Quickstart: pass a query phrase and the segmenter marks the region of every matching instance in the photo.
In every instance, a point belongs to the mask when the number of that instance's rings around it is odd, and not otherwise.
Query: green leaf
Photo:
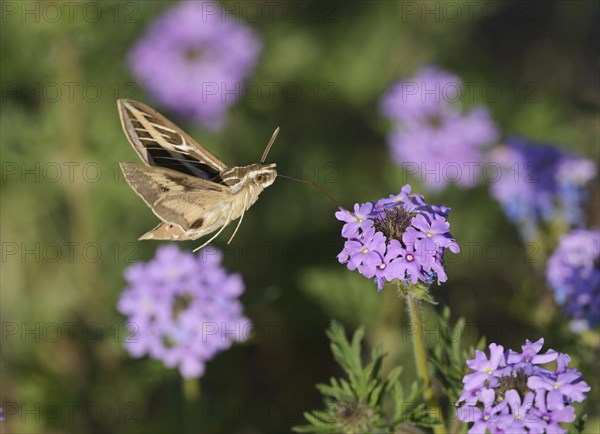
[[[577,419],[569,429],[567,434],[579,434],[583,432],[585,428],[585,424],[587,419],[587,414],[585,414],[577,418]]]
[[[460,318],[452,325],[450,318],[451,316],[449,308],[445,307],[438,316],[441,333],[440,335],[441,339],[431,351],[430,363],[433,368],[433,374],[441,385],[450,403],[454,403],[458,398],[463,386],[462,380],[467,370],[466,360],[472,358],[476,347],[478,349],[485,347],[485,338],[480,339],[475,347],[468,342],[465,341],[464,332],[466,324],[464,319]]]
[[[421,432],[417,427],[429,427],[437,421],[428,415],[426,405],[423,399],[424,387],[419,383],[414,383],[411,388],[410,396],[406,399],[400,380],[402,367],[394,367],[384,379],[382,365],[385,354],[382,347],[372,350],[368,361],[363,363],[361,347],[365,332],[361,326],[348,341],[344,329],[339,323],[332,321],[326,333],[330,341],[330,347],[334,358],[344,372],[344,377],[330,379],[330,384],[320,384],[316,386],[323,396],[325,410],[314,410],[305,414],[305,419],[309,424],[293,428],[297,432],[332,433],[344,433],[353,434],[361,432]],[[391,410],[392,414],[388,414],[385,409]]]

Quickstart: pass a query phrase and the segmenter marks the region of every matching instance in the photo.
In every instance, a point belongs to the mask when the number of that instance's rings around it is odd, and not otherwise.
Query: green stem
[[[460,432],[462,425],[461,421],[459,419],[455,419],[450,430],[451,434],[457,434]]]
[[[406,297],[410,320],[413,328],[413,342],[416,366],[418,375],[425,385],[425,397],[434,416],[441,420],[442,415],[434,393],[430,376],[427,364],[427,357],[423,329],[423,322],[422,320],[419,299],[409,292]],[[433,426],[433,430],[435,434],[443,434],[447,431],[442,423]]]
[[[193,379],[183,379],[183,383],[182,385],[185,404],[185,426],[184,433],[190,433],[197,432],[199,425],[199,420],[201,412],[199,407],[200,403],[200,384],[199,379],[191,378]]]
[[[198,379],[183,379],[183,386],[184,396],[187,403],[194,403],[198,401],[200,396],[200,388]]]

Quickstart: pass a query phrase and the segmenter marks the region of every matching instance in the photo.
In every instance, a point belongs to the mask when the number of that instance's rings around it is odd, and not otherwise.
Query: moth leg
[[[244,201],[244,208],[240,217],[240,219],[234,231],[234,232],[230,238],[227,243],[229,245],[235,236],[241,224],[245,213],[247,208],[247,203],[248,193],[246,193]]]
[[[220,235],[220,234],[230,222],[234,207],[233,208],[233,204],[230,208],[230,211],[228,215],[227,219],[225,223],[217,233],[207,241],[200,246],[193,250],[193,252],[195,252],[201,249],[207,245]]]

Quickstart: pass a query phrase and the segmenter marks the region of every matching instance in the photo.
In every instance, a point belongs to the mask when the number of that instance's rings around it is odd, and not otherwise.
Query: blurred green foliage
[[[559,145],[598,161],[598,2],[494,2],[486,15],[484,2],[452,2],[463,12],[458,20],[442,2],[349,1],[345,2],[291,2],[301,15],[265,14],[258,18],[240,2],[225,2],[226,9],[246,20],[264,39],[264,51],[251,82],[301,86],[303,96],[292,99],[282,91],[237,103],[223,132],[209,133],[164,112],[229,164],[255,163],[275,126],[282,130],[269,158],[285,173],[319,182],[346,206],[396,193],[408,181],[432,203],[444,203],[453,209],[450,218],[453,236],[463,245],[463,253],[447,260],[448,283],[431,290],[442,306],[449,305],[454,315],[466,317],[473,345],[482,335],[509,348],[543,336],[547,346],[570,354],[593,390],[581,410],[588,413],[587,432],[599,431],[598,335],[581,338],[571,333],[543,283],[544,258],[518,240],[517,234],[483,186],[465,192],[454,188],[431,195],[390,161],[385,137],[388,127],[378,113],[378,100],[394,80],[409,76],[423,64],[434,63],[475,84],[472,104],[486,104],[503,132]],[[69,15],[58,1],[58,20],[46,2],[4,2],[2,8],[0,35],[2,96],[1,119],[2,200],[0,237],[2,241],[2,324],[1,395],[7,432],[183,432],[185,424],[182,384],[178,374],[155,361],[130,359],[121,345],[128,333],[114,307],[124,284],[123,271],[131,262],[151,258],[159,243],[135,241],[158,220],[124,183],[117,170],[118,161],[138,161],[120,128],[115,100],[124,97],[152,101],[133,81],[126,65],[127,52],[149,23],[173,3],[164,1],[80,2]],[[200,432],[279,433],[303,422],[302,412],[319,406],[320,397],[313,385],[341,373],[331,358],[323,331],[332,316],[352,328],[364,325],[370,347],[384,343],[387,366],[403,365],[408,379],[413,368],[409,337],[403,336],[404,310],[393,291],[376,292],[374,284],[345,269],[335,259],[343,244],[332,204],[314,190],[281,179],[268,189],[247,216],[233,244],[225,247],[225,235],[215,242],[224,249],[227,268],[243,274],[247,289],[242,301],[257,330],[252,339],[215,357],[201,381]],[[589,224],[598,226],[598,189],[596,185],[589,204]],[[501,98],[486,98],[486,88],[502,89]],[[489,245],[500,246],[500,258],[485,249]],[[426,312],[426,326],[436,322],[433,312]],[[274,2],[251,2],[261,11]],[[198,243],[181,244],[191,250]],[[87,16],[81,9],[91,3]]]

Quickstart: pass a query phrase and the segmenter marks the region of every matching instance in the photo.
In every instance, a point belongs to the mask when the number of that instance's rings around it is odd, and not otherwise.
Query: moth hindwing
[[[219,235],[229,223],[239,218],[238,224],[229,241],[235,236],[245,213],[257,200],[261,192],[273,183],[277,175],[275,164],[264,164],[265,159],[278,131],[274,133],[259,163],[238,167],[229,167],[164,116],[141,102],[121,99],[117,102],[122,126],[126,136],[144,164],[121,163],[120,167],[128,184],[144,201],[161,221],[158,226],[141,236],[140,239],[181,240],[194,240],[217,231],[215,235],[196,250],[206,245]]]

